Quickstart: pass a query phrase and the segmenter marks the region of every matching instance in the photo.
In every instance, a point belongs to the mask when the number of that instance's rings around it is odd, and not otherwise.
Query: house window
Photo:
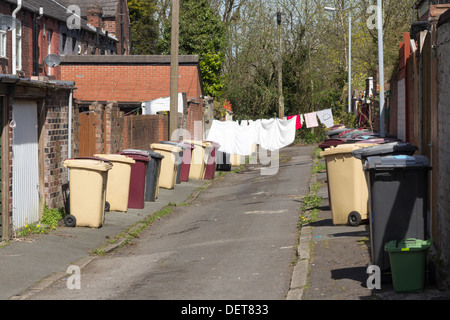
[[[6,50],[7,46],[7,35],[6,31],[4,31],[0,30],[0,58],[6,58],[7,54]]]
[[[16,30],[16,66],[17,70],[22,70],[22,26],[20,21],[17,21]]]
[[[61,49],[60,54],[61,54],[65,55],[66,53],[67,36],[67,34],[65,33],[63,33],[61,39]]]
[[[78,54],[77,45],[77,39],[76,37],[72,37],[72,54]]]

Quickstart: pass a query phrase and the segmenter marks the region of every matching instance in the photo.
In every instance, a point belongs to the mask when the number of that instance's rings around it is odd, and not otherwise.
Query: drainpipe
[[[73,156],[71,155],[72,141],[72,108],[73,92],[73,88],[71,88],[70,91],[69,99],[69,103],[68,108],[69,108],[68,113],[69,117],[68,122],[68,159],[69,159]]]
[[[38,77],[39,73],[39,25],[39,21],[43,16],[43,7],[39,7],[39,15],[38,17],[34,19],[33,34],[33,75]]]
[[[121,8],[121,20],[120,24],[121,30],[121,55],[123,55],[125,50],[124,43],[125,39],[124,38],[124,4],[123,0],[121,0],[120,4]]]
[[[12,30],[12,74],[15,75],[17,71],[17,65],[16,67],[17,60],[16,41],[16,28],[15,26]],[[21,10],[22,6],[22,0],[17,0],[17,6],[15,10],[13,11],[12,16],[15,19],[18,12]]]

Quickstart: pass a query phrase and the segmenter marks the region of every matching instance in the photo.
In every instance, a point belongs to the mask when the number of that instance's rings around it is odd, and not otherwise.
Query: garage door
[[[13,226],[15,230],[21,228],[28,223],[33,223],[39,221],[39,189],[38,154],[38,138],[37,103],[33,101],[15,101],[13,105],[13,118],[15,125],[13,131],[12,156],[13,160],[12,177],[12,196]]]

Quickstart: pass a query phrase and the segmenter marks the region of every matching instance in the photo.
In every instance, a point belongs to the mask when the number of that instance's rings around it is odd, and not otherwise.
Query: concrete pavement
[[[367,288],[367,280],[369,276],[366,268],[371,264],[370,243],[370,230],[368,221],[356,227],[350,226],[333,226],[332,221],[332,213],[329,203],[326,171],[312,174],[310,190],[317,182],[321,188],[315,193],[323,198],[317,219],[311,223],[303,225],[300,231],[299,244],[299,260],[294,270],[291,287],[288,299],[316,300],[450,300],[450,292],[433,279],[433,271],[428,272],[424,293],[395,293],[390,275],[383,275],[381,281],[381,289],[371,290]]]
[[[294,267],[289,291],[286,300],[370,300],[374,299],[389,300],[404,299],[419,300],[450,299],[449,292],[440,290],[432,283],[427,284],[425,292],[421,294],[396,294],[391,283],[383,283],[381,290],[369,290],[366,285],[367,277],[366,269],[370,261],[370,237],[368,224],[363,224],[357,227],[345,226],[333,226],[331,221],[332,213],[329,206],[325,172],[311,175],[310,190],[315,185],[321,185],[316,194],[324,199],[319,208],[318,218],[311,223],[303,225],[299,233],[299,241],[297,251],[297,261]],[[31,236],[14,240],[0,247],[0,275],[1,279],[0,300],[15,300],[26,299],[67,275],[66,269],[70,265],[78,265],[81,269],[97,257],[91,253],[96,249],[108,252],[117,248],[126,237],[126,229],[153,213],[158,211],[169,203],[180,203],[194,199],[210,181],[191,180],[177,185],[174,190],[160,189],[159,197],[156,202],[148,202],[143,210],[129,209],[128,213],[112,212],[107,213],[104,225],[100,229],[59,227],[48,234]],[[121,234],[114,242],[109,242]]]
[[[92,251],[108,252],[118,247],[126,238],[126,230],[148,216],[160,210],[169,203],[179,203],[192,200],[209,181],[189,179],[191,180],[176,185],[174,189],[170,190],[160,188],[158,199],[154,202],[145,202],[145,209],[128,209],[127,213],[110,211],[106,213],[105,222],[102,227],[97,229],[89,228],[77,228],[59,227],[55,230],[43,235],[33,235],[12,240],[0,247],[0,300],[15,299],[25,299],[37,291],[41,290],[67,274],[66,270],[71,265],[76,265],[82,268],[97,257]]]

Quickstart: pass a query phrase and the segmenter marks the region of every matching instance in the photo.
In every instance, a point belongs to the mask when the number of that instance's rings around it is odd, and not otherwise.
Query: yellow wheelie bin
[[[76,226],[98,228],[102,226],[104,220],[106,189],[108,177],[108,173],[112,167],[112,163],[99,160],[91,159],[68,159],[64,161],[64,166],[69,169],[70,210],[70,214],[64,218],[66,226],[71,227]]]
[[[189,175],[189,178],[196,179],[204,179],[206,169],[206,165],[208,161],[208,158],[204,158],[208,156],[205,150],[210,144],[210,143],[204,141],[194,140],[187,140],[185,141],[194,145],[194,149],[191,156],[191,163]]]
[[[128,208],[129,191],[130,187],[131,172],[131,168],[135,161],[135,160],[127,156],[118,154],[96,154],[93,156],[106,159],[112,162],[113,168],[109,171],[106,194],[106,200],[109,204],[109,209],[112,211],[127,212]]]
[[[182,161],[181,148],[175,145],[169,144],[158,143],[154,143],[150,145],[152,150],[160,154],[164,157],[161,162],[161,166],[159,180],[159,188],[169,189],[173,189],[175,187],[177,175],[178,165]]]
[[[325,158],[327,170],[327,176],[332,217],[333,225],[345,225],[347,224],[355,226],[359,225],[364,220],[368,220],[368,187],[365,174],[361,160],[357,159],[352,156],[352,151],[357,149],[375,145],[373,144],[342,144],[337,146],[326,149],[319,154]]]

